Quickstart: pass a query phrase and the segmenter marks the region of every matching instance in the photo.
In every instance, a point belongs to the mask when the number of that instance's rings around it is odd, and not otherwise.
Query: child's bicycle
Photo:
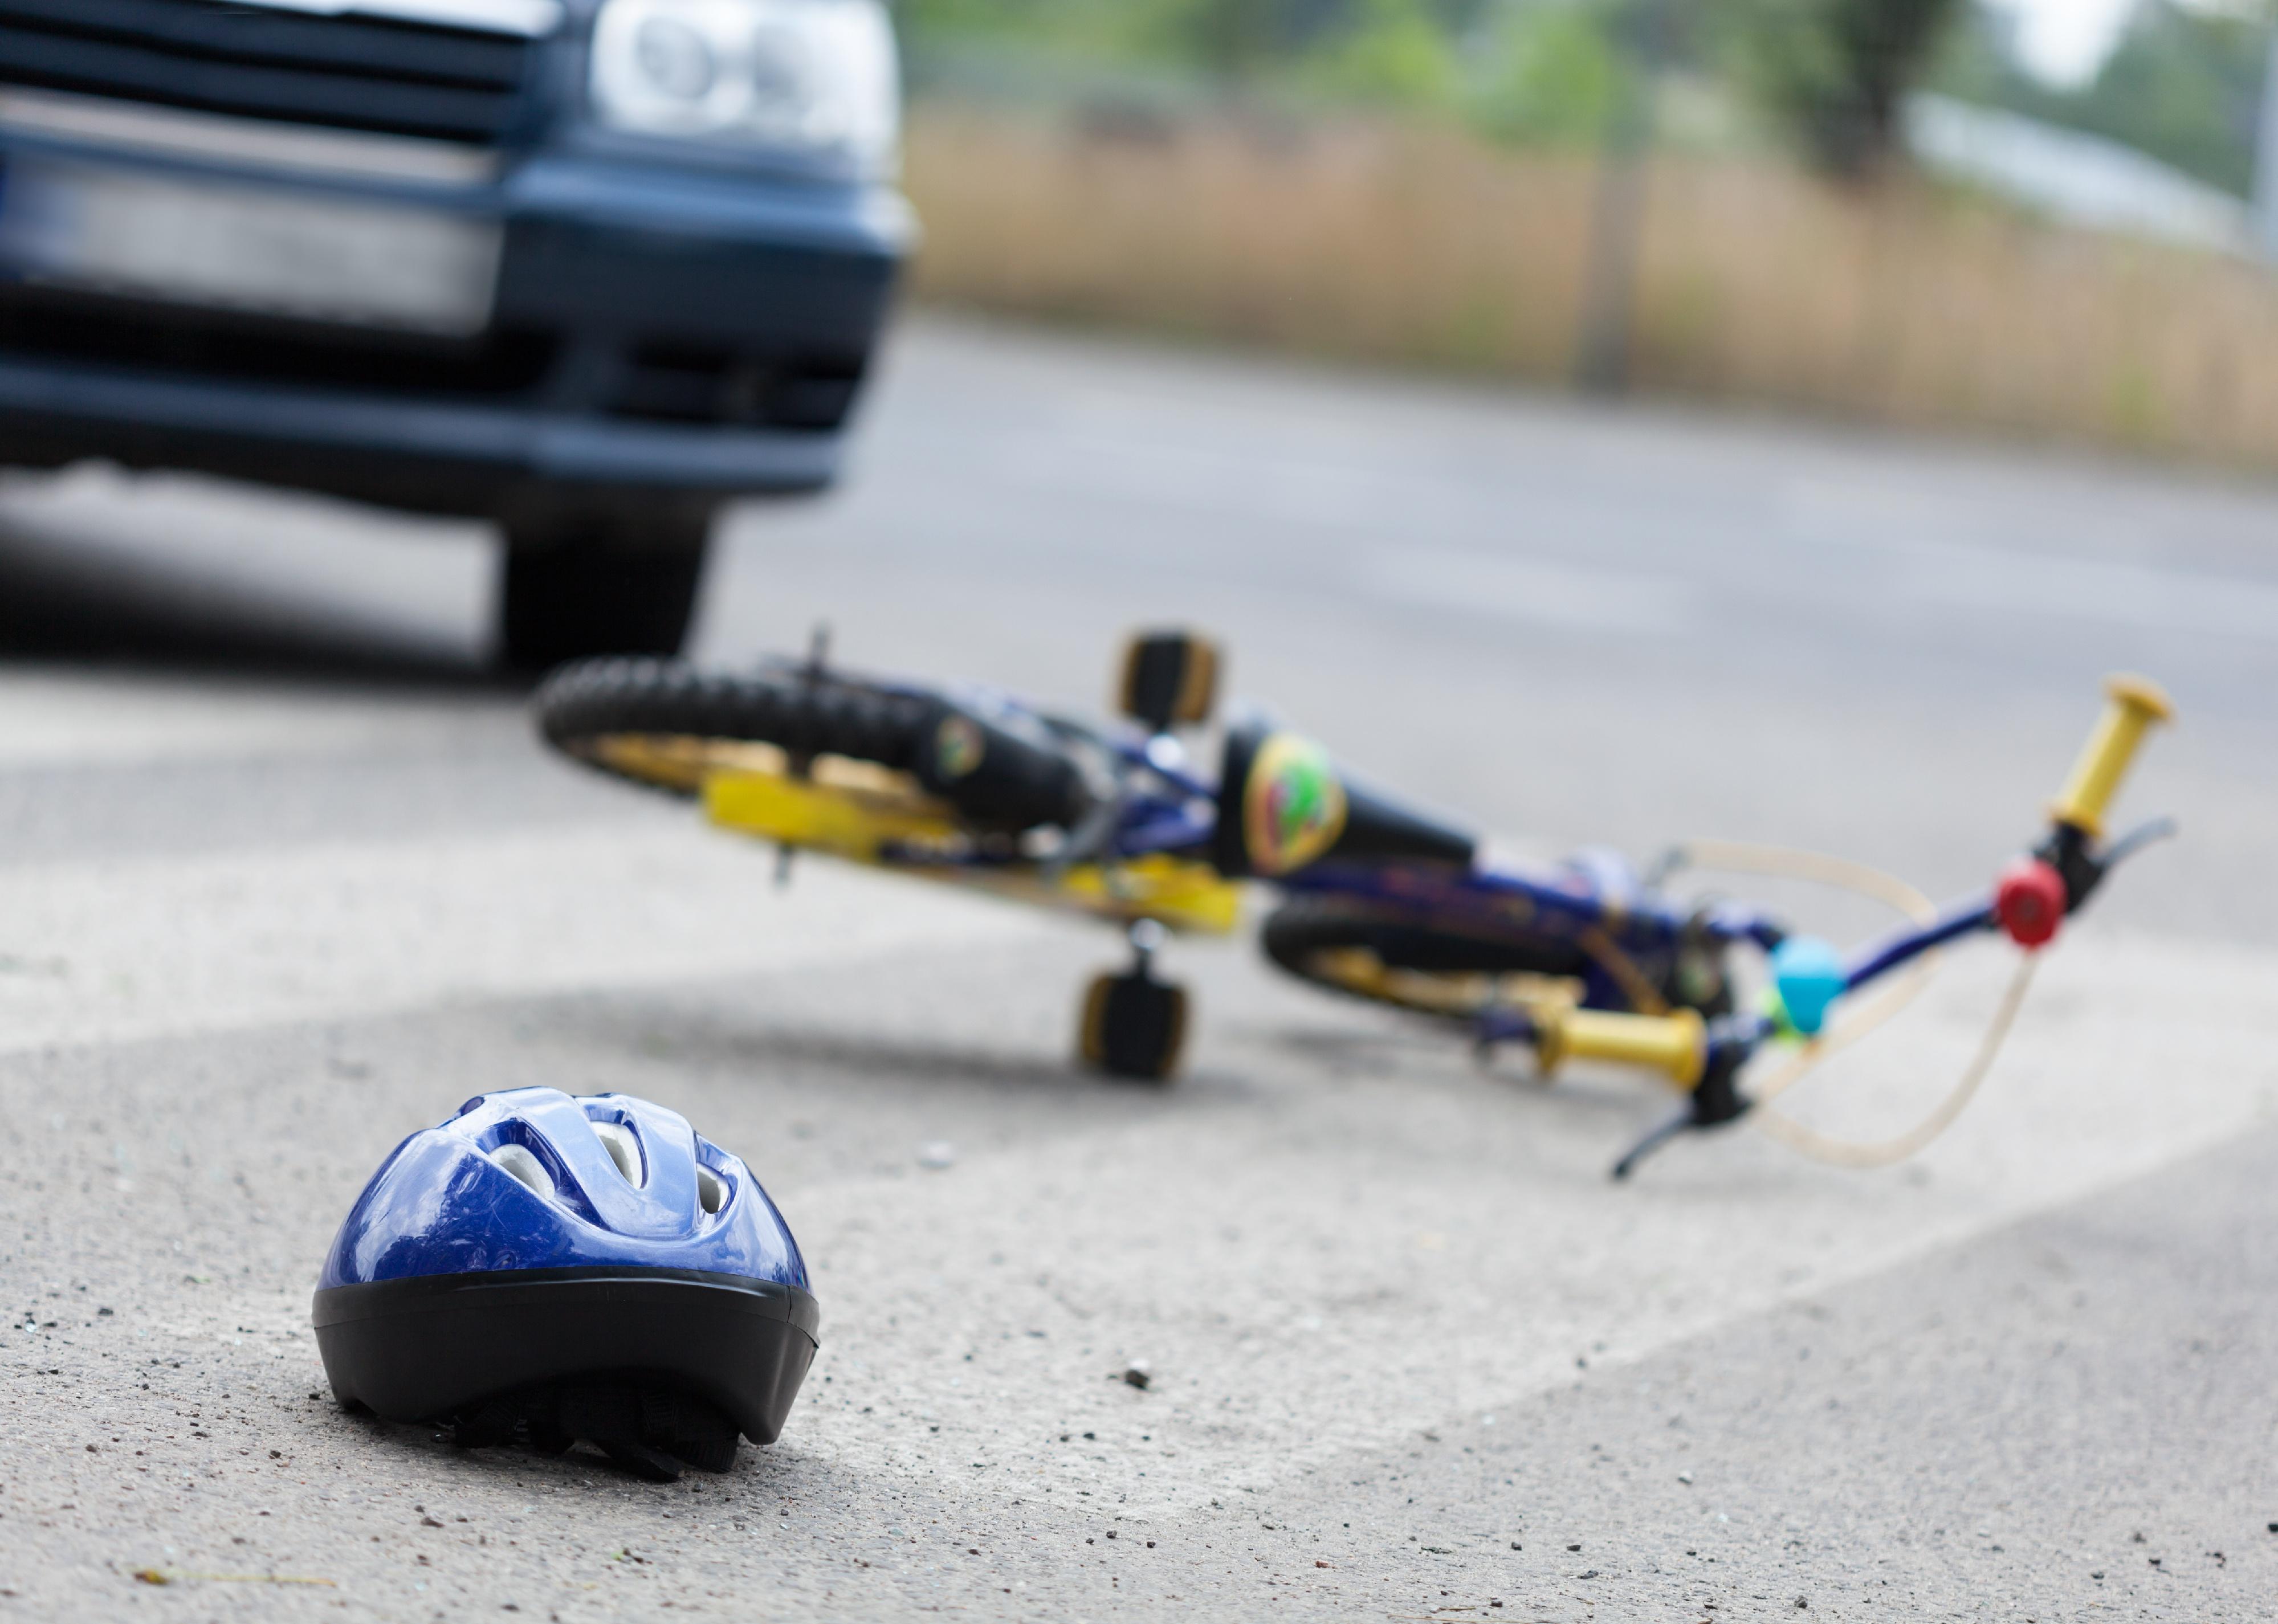
[[[1781,1135],[1807,1150],[1855,1163],[1898,1159],[1943,1130],[1982,1079],[2026,988],[2034,956],[2116,864],[2173,826],[2155,821],[2106,843],[2101,819],[2149,725],[2171,714],[2165,695],[2143,679],[2113,678],[2105,716],[2054,804],[2045,836],[1984,891],[1938,910],[1903,884],[1837,860],[1725,846],[1681,849],[1647,877],[1600,851],[1541,867],[1485,858],[1470,833],[1358,783],[1302,736],[1255,723],[1228,728],[1216,778],[1197,772],[1178,735],[1211,719],[1219,657],[1205,639],[1169,632],[1133,639],[1121,668],[1122,726],[1103,728],[1041,711],[998,691],[860,677],[829,666],[821,637],[810,657],[715,674],[672,660],[608,658],[564,667],[534,699],[542,734],[554,746],[622,778],[699,797],[714,823],[776,843],[784,864],[801,849],[1097,916],[1124,927],[1134,956],[1127,972],[1095,979],[1084,1002],[1079,1048],[1088,1063],[1114,1076],[1162,1079],[1175,1070],[1188,1021],[1185,991],[1157,977],[1154,959],[1168,932],[1230,933],[1239,922],[1240,881],[1262,879],[1282,892],[1262,934],[1277,965],[1311,984],[1458,1024],[1484,1051],[1523,1043],[1547,1075],[1571,1060],[1602,1061],[1655,1071],[1686,1096],[1683,1109],[1621,1159],[1617,1177],[1676,1133],[1737,1121],[1911,995],[1934,949],[1999,929],[2028,952],[1984,1048],[1955,1092],[1919,1131],[1879,1147],[1843,1147],[1778,1117]],[[1800,874],[1875,895],[1912,916],[1904,928],[1845,955],[1742,901],[1673,899],[1659,882],[1686,860],[1719,868]],[[1730,959],[1740,946],[1765,956],[1769,983],[1755,1005],[1743,1009]],[[1871,986],[1889,988],[1837,1026],[1831,1010]],[[1783,1042],[1791,1058],[1770,1077],[1749,1064]]]

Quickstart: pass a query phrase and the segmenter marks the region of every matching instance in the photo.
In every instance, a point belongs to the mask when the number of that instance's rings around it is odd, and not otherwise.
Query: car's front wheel
[[[548,518],[509,522],[506,528],[496,623],[496,661],[509,669],[540,672],[569,660],[605,653],[669,654],[679,652],[696,606],[712,524],[708,515],[667,514],[645,521]]]

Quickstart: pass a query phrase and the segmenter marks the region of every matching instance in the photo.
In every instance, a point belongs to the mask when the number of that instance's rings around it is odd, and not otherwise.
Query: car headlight
[[[844,156],[868,172],[889,166],[898,133],[898,80],[891,27],[881,0],[607,0],[595,19],[591,61],[592,99],[598,117],[611,126],[642,133]]]

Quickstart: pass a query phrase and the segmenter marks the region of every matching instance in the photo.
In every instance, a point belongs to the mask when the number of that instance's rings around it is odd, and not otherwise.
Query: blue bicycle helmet
[[[719,1472],[731,1466],[739,1434],[763,1446],[777,1438],[815,1351],[819,1318],[800,1251],[778,1211],[744,1163],[698,1135],[677,1112],[622,1094],[578,1097],[534,1086],[473,1098],[452,1119],[403,1140],[359,1196],[330,1250],[314,1300],[315,1336],[335,1396],[394,1422],[447,1422],[465,1447],[517,1442],[557,1453],[583,1437],[637,1474],[669,1482],[684,1463]]]

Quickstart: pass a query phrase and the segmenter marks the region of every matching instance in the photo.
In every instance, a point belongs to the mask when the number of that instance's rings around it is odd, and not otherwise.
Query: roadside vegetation
[[[2114,52],[2089,83],[2071,88],[2050,87],[2020,70],[2005,43],[2006,29],[1999,13],[1971,10],[1959,17],[1942,44],[1935,68],[1934,87],[1962,100],[1996,106],[2121,142],[2241,198],[2252,192],[2255,138],[2277,8],[2262,0],[2232,5],[2181,4],[2173,0],[2147,0],[2134,10]]]
[[[2005,56],[1990,15],[1952,0],[909,0],[901,11],[913,86],[907,179],[928,229],[918,291],[935,302],[1395,365],[1422,365],[1548,383],[1573,379],[1609,309],[1621,325],[1621,380],[1636,388],[1938,428],[2057,438],[2250,466],[2278,467],[2278,290],[2264,266],[2066,227],[1914,172],[1902,153],[1902,98],[1921,86],[2112,135],[2122,113],[2171,133],[2155,152],[2218,185],[2240,186],[2253,133],[2239,64],[2268,34],[2236,18],[2168,18],[2169,0],[2149,0],[2102,78],[2066,93],[2040,87]],[[2229,86],[2230,152],[2177,86]],[[2228,42],[2190,72],[2168,65],[2175,32]],[[2126,88],[2167,73],[2165,100]],[[1631,237],[1609,233],[1609,210],[1625,212]]]

